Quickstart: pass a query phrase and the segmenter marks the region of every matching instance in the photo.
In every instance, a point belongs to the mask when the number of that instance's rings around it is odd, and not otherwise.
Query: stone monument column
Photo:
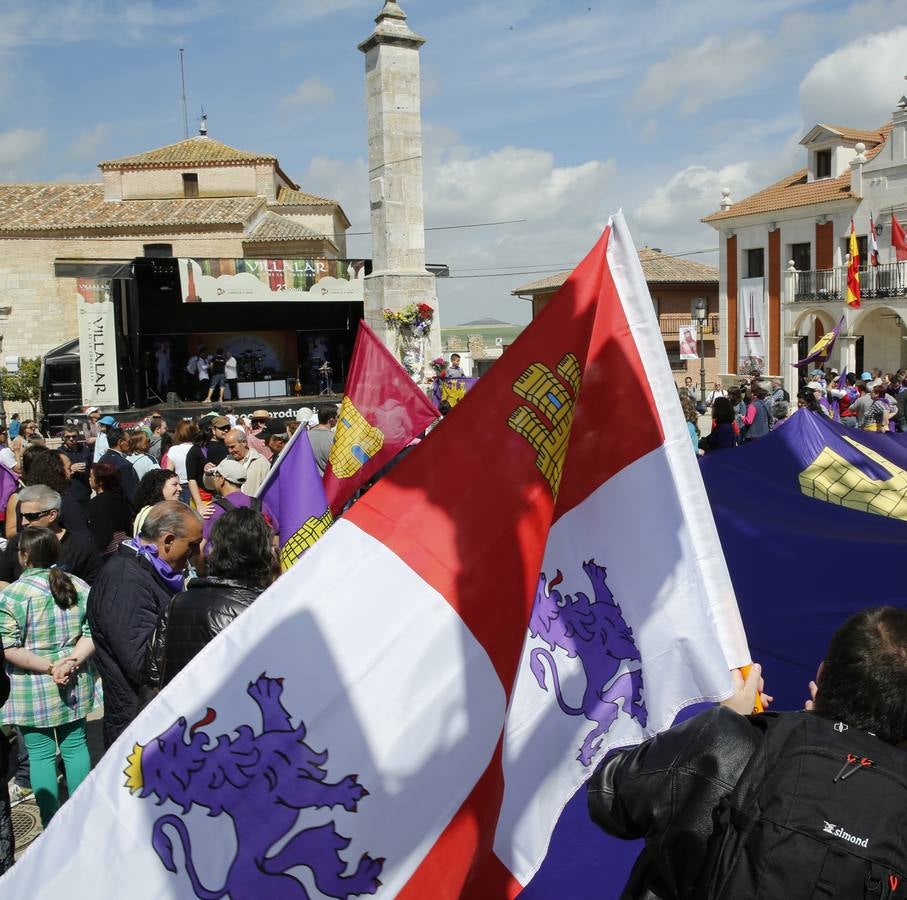
[[[419,51],[425,40],[406,25],[406,15],[395,0],[387,0],[376,20],[376,29],[359,47],[366,57],[366,78],[369,186],[373,271],[365,280],[364,318],[419,381],[423,379],[430,360],[440,355],[440,323],[435,278],[425,267],[420,74]],[[423,336],[404,327],[388,327],[382,311],[387,308],[398,311],[412,304],[426,303],[436,311],[429,332]]]

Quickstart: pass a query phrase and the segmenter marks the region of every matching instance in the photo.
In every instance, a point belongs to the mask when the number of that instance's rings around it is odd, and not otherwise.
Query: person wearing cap
[[[247,475],[246,470],[242,463],[232,458],[226,458],[219,463],[210,471],[210,482],[217,496],[211,505],[212,512],[204,521],[204,536],[207,544],[214,524],[225,512],[232,508],[258,508],[260,504],[257,499],[243,492],[242,488],[246,481]],[[271,510],[261,505],[261,510],[275,531],[277,527]]]
[[[100,408],[96,406],[88,406],[85,411],[86,419],[82,428],[83,434],[83,438],[87,446],[93,448],[97,438],[100,433],[99,420],[101,416]]]
[[[276,465],[279,457],[289,439],[289,435],[285,432],[271,431],[266,433],[266,444],[272,455],[270,464],[272,468]]]
[[[98,418],[97,425],[99,430],[94,444],[93,463],[98,463],[104,455],[109,450],[109,443],[106,432],[108,428],[116,427],[117,423],[115,419],[109,415]]]
[[[247,433],[248,444],[270,462],[272,455],[271,451],[267,445],[263,434],[269,430],[269,425],[271,417],[269,411],[262,409],[252,411],[250,418],[251,426]]]

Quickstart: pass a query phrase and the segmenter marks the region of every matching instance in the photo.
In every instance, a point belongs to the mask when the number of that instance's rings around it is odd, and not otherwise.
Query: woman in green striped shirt
[[[57,744],[63,758],[70,796],[91,769],[85,730],[86,717],[95,704],[95,673],[86,662],[95,651],[86,617],[88,585],[57,566],[61,551],[56,534],[44,527],[25,527],[19,538],[19,556],[23,571],[18,580],[0,591],[0,636],[4,645],[11,686],[10,697],[0,712],[0,722],[21,727],[29,757],[32,784],[44,828],[60,806],[55,763]]]

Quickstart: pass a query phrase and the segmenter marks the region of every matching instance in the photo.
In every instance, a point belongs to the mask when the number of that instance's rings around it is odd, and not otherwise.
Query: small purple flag
[[[280,562],[284,571],[290,568],[327,530],[333,522],[322,481],[305,428],[300,426],[294,433],[257,493],[263,504],[272,510],[279,524]]]
[[[816,343],[810,350],[807,356],[793,365],[797,368],[816,362],[822,363],[828,360],[844,321],[843,315],[833,330],[822,335]]]

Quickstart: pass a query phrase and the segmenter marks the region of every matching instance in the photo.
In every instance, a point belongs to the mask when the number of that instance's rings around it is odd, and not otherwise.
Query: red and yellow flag
[[[846,302],[852,308],[860,308],[861,291],[859,274],[860,258],[854,223],[852,218],[849,248],[850,260],[847,272],[847,279]]]

